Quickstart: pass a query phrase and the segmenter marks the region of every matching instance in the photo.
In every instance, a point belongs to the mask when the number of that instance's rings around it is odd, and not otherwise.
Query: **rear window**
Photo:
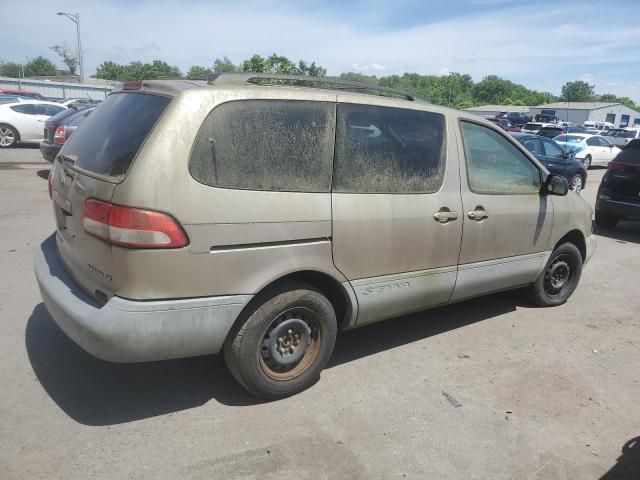
[[[74,162],[74,167],[97,175],[118,181],[124,178],[142,144],[170,101],[170,98],[156,95],[133,93],[117,93],[109,96],[82,124],[74,135],[67,141],[61,153],[67,158]]]
[[[542,124],[536,123],[528,123],[522,128],[525,130],[537,130],[542,128]]]
[[[300,192],[330,192],[335,128],[335,104],[324,102],[281,100],[241,100],[221,104],[212,111],[205,120],[199,132],[193,147],[189,168],[193,177],[200,182],[212,186],[235,189]]]
[[[624,130],[619,132],[618,137],[623,138],[627,138],[631,139],[636,138],[637,134],[637,132],[636,131]]]

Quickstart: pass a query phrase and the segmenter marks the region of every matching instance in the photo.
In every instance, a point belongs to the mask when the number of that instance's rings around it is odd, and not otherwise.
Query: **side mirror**
[[[572,159],[575,157],[575,153],[572,150],[568,150],[564,152],[563,158],[567,159],[568,160]]]
[[[569,189],[569,185],[566,179],[560,175],[554,174],[549,174],[542,188],[542,193],[551,195],[564,196],[568,193]]]

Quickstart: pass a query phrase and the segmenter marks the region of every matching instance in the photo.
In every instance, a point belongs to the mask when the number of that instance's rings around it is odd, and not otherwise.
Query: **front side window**
[[[547,157],[551,157],[559,159],[564,159],[564,155],[562,149],[556,144],[550,141],[545,140],[544,143],[545,154]]]
[[[474,193],[485,194],[537,194],[541,186],[540,171],[519,149],[503,136],[496,131],[474,123],[462,121],[461,128],[467,167],[467,174],[469,187]]]
[[[530,138],[532,139],[527,139],[522,142],[523,146],[530,152],[535,155],[539,155],[543,156],[544,152],[541,140],[534,138]]]
[[[335,104],[324,102],[281,100],[241,100],[224,103],[213,109],[202,125],[193,147],[189,166],[192,176],[198,181],[207,185],[234,189],[303,192],[330,192],[335,124]]]
[[[347,104],[340,104],[338,108],[334,184],[334,191],[346,193],[432,193],[439,190],[443,182],[445,167],[445,120],[443,115],[429,112],[367,105]]]

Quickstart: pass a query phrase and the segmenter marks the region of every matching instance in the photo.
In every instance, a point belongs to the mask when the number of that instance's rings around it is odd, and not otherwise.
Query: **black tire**
[[[290,396],[309,388],[318,380],[332,353],[337,333],[336,314],[330,301],[314,288],[305,284],[297,283],[284,286],[256,299],[255,307],[240,318],[236,326],[229,335],[224,346],[224,357],[229,370],[236,380],[250,392],[261,398],[274,399]]]
[[[586,170],[588,170],[589,169],[591,165],[592,159],[591,155],[586,155],[583,163],[584,165]]]
[[[571,190],[572,190],[578,194],[580,194],[580,193],[584,187],[584,180],[581,174],[575,174],[572,178],[570,184],[570,186]]]
[[[17,131],[12,126],[5,124],[0,124],[0,148],[7,148],[14,147],[18,144],[20,139]]]
[[[575,290],[579,282],[581,274],[583,261],[582,256],[578,248],[573,243],[563,243],[556,248],[552,253],[542,272],[536,280],[528,289],[529,297],[533,304],[544,307],[555,306],[565,303]]]
[[[612,214],[608,214],[598,210],[595,210],[595,221],[598,227],[604,229],[611,229],[615,228],[621,219],[620,217]]]

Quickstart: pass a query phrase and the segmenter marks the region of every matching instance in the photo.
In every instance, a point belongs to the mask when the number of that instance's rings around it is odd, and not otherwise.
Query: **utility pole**
[[[64,12],[58,12],[57,15],[65,16],[76,24],[77,36],[77,55],[79,71],[80,83],[84,83],[84,76],[83,59],[81,43],[80,24],[79,13],[72,14]]]

